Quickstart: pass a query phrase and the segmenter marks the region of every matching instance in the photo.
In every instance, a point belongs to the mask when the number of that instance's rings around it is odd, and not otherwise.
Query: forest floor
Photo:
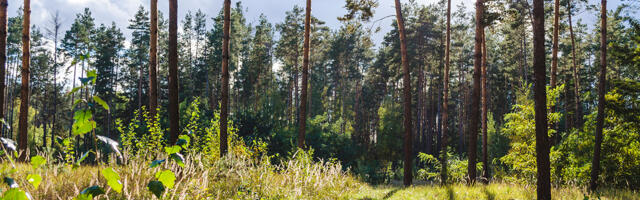
[[[407,199],[460,200],[469,200],[482,199],[493,200],[532,199],[536,198],[535,186],[529,186],[501,183],[496,183],[487,185],[479,184],[475,186],[468,186],[460,184],[453,184],[449,186],[427,185],[418,185],[406,188],[400,185],[386,185],[365,187],[358,191],[352,198],[355,199],[391,199],[403,200]],[[640,194],[636,191],[632,191],[616,189],[606,189],[602,190],[597,194],[589,194],[585,188],[571,187],[562,187],[552,189],[552,199],[573,200],[599,199],[604,200],[627,200],[640,199]]]
[[[149,162],[130,162],[124,165],[73,166],[62,164],[50,164],[35,168],[28,164],[0,162],[0,176],[13,178],[18,186],[36,199],[70,199],[79,195],[84,188],[96,185],[104,188],[106,195],[100,195],[97,199],[156,199],[146,186],[149,182],[155,180],[159,171],[170,170],[176,173],[175,185],[162,193],[163,199],[364,199],[439,199],[536,199],[535,186],[501,183],[485,185],[468,186],[461,184],[453,184],[446,187],[418,182],[413,187],[403,187],[399,181],[384,185],[371,185],[360,181],[349,173],[342,170],[340,164],[329,162],[312,162],[302,159],[296,159],[276,165],[268,164],[259,164],[245,159],[231,158],[208,163],[194,162],[187,158],[183,167],[170,162],[165,162],[156,167],[150,167]],[[627,200],[640,199],[640,193],[636,191],[613,189],[605,189],[597,194],[589,194],[584,188],[574,187],[562,187],[553,189],[552,196],[556,199],[603,199],[614,199]],[[123,186],[121,193],[110,187],[101,171],[106,168],[113,168]],[[30,174],[38,174],[43,177],[39,187],[34,187],[29,180]],[[0,191],[7,191],[10,186],[0,182]]]

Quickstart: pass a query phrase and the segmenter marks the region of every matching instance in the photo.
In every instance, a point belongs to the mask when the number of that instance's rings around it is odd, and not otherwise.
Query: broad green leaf
[[[99,186],[95,185],[95,186],[88,187],[82,190],[80,194],[90,195],[92,197],[99,196],[97,195],[105,194],[105,192],[103,188]]]
[[[93,100],[97,103],[101,105],[104,109],[108,111],[110,110],[108,105],[104,100],[97,96],[93,96]]]
[[[175,182],[176,178],[174,173],[172,171],[168,170],[164,170],[156,173],[155,177],[165,186],[170,189],[174,187]]]
[[[150,167],[151,168],[157,167],[158,166],[164,162],[165,162],[164,158],[163,160],[155,160],[151,162]]]
[[[162,182],[158,181],[152,181],[148,183],[147,187],[156,197],[160,199],[162,196],[165,190],[165,187]]]
[[[120,181],[120,177],[117,172],[114,171],[113,168],[106,168],[102,170],[101,169],[101,173],[106,180],[108,185],[117,192],[120,193],[122,192],[123,185],[122,184]]]
[[[38,174],[31,174],[27,176],[27,181],[37,189],[39,186],[42,180],[42,177]]]
[[[25,191],[22,190],[18,188],[14,188],[7,190],[3,195],[3,199],[10,200],[28,200],[30,199]]]
[[[93,84],[95,84],[97,78],[97,74],[96,70],[88,70],[87,73],[87,78],[90,78],[91,79]]]
[[[170,158],[175,161],[176,161],[179,166],[183,167],[185,166],[184,161],[185,160],[182,154],[178,153],[174,153],[170,155]]]
[[[46,164],[46,159],[43,157],[39,155],[32,157],[31,160],[31,164],[34,169],[38,168]]]
[[[170,147],[165,147],[165,152],[168,154],[172,154],[180,152],[181,148],[181,147],[177,145],[174,145]]]
[[[82,135],[87,133],[93,130],[96,126],[96,122],[91,120],[92,116],[92,112],[90,110],[86,109],[84,110],[80,110],[75,112],[74,114],[73,133],[75,135]]]

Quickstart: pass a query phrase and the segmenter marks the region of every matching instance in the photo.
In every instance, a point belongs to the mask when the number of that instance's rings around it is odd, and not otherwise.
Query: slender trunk
[[[448,123],[448,104],[449,82],[450,53],[450,38],[451,4],[451,0],[447,0],[447,10],[446,17],[447,15],[446,34],[445,59],[445,64],[443,86],[443,92],[442,115],[441,152],[441,180],[443,185],[446,185],[448,177],[447,172],[447,145]]]
[[[0,3],[0,119],[7,121],[4,117],[5,111],[5,87],[6,89],[5,80],[5,76],[7,65],[6,67],[7,58],[6,54],[7,46],[7,10],[8,4],[7,0],[1,0]],[[4,134],[4,125],[1,129],[2,134]]]
[[[158,96],[157,85],[157,53],[158,33],[158,29],[157,18],[158,14],[157,5],[157,0],[150,0],[150,46],[149,69],[149,107],[150,117],[155,120],[157,113]]]
[[[140,115],[142,118],[142,105],[143,107],[142,98],[142,88],[143,70],[144,66],[140,65],[142,66],[139,66],[138,79],[138,109],[140,109]]]
[[[543,200],[547,200],[551,199],[550,179],[549,140],[547,129],[548,128],[546,98],[546,68],[545,63],[544,14],[544,4],[543,0],[533,0],[533,19],[534,23],[533,30],[534,38],[533,36],[534,54],[533,58],[534,74],[535,81],[534,86],[535,114],[536,148],[537,180],[537,198]]]
[[[179,124],[179,101],[178,97],[179,93],[178,82],[178,64],[177,41],[177,17],[178,5],[177,0],[169,0],[169,5],[170,9],[169,16],[169,107],[170,129],[169,144],[173,144],[177,141],[180,129]]]
[[[227,127],[228,107],[229,95],[228,97],[229,87],[229,74],[228,70],[229,56],[229,42],[230,34],[229,36],[230,24],[230,8],[231,0],[224,0],[224,16],[223,33],[222,70],[222,101],[220,119],[220,156],[223,157],[227,152]]]
[[[30,15],[31,11],[30,6],[30,0],[24,0],[23,12],[24,12],[23,22],[22,39],[22,51],[23,55],[22,60],[22,68],[21,97],[19,124],[18,148],[21,152],[19,160],[26,161],[28,156],[27,148],[28,122],[29,95],[30,77]]]
[[[482,0],[476,0],[476,17],[475,21],[476,29],[475,38],[474,69],[473,80],[472,103],[470,109],[470,122],[467,136],[469,137],[468,142],[468,184],[475,184],[476,174],[476,164],[478,124],[480,100],[481,86],[481,76],[480,78],[482,67],[482,46],[484,27],[483,23],[484,1]]]
[[[51,128],[51,138],[50,146],[53,146],[54,142],[56,127],[57,111],[58,89],[57,85],[58,55],[58,34],[60,27],[59,16],[57,12],[54,16],[53,22],[54,28],[54,64],[53,85],[54,89],[53,106],[53,112]]]
[[[311,0],[307,0],[306,11],[305,23],[303,59],[302,79],[302,83],[301,104],[299,108],[299,122],[300,124],[298,136],[298,148],[303,149],[305,148],[305,140],[307,103],[308,76],[309,64],[309,59],[310,37],[310,26],[311,4]]]
[[[553,33],[552,55],[551,77],[550,84],[551,84],[551,88],[555,88],[557,80],[556,79],[558,60],[558,50],[559,18],[559,14],[560,0],[554,0],[554,12]]]
[[[590,190],[595,191],[598,186],[598,179],[600,167],[600,155],[602,142],[602,138],[605,114],[605,107],[606,101],[605,96],[606,90],[606,86],[607,58],[606,60],[607,52],[607,19],[606,0],[601,0],[601,25],[600,29],[601,34],[600,41],[600,64],[601,64],[599,77],[598,88],[598,111],[596,119],[595,143],[592,166],[590,185]]]
[[[70,107],[71,107],[70,118],[71,119],[73,118],[74,108],[75,95],[74,93],[70,93],[71,98]],[[77,67],[74,63],[74,68],[73,73],[72,88],[75,88]],[[70,120],[68,137],[69,135],[69,138],[72,134],[72,132],[73,120]]]
[[[576,128],[582,127],[582,119],[580,97],[580,78],[578,72],[578,68],[576,59],[576,53],[575,38],[573,30],[571,4],[571,0],[569,0],[567,5],[569,25],[570,36],[571,40],[572,54],[572,63],[573,67],[572,67],[574,83],[574,99],[575,103],[574,107],[575,123]]]
[[[412,137],[411,100],[411,88],[410,71],[407,58],[407,53],[405,41],[406,40],[404,24],[400,0],[395,0],[395,6],[398,28],[400,41],[401,53],[401,61],[403,70],[403,104],[404,110],[403,114],[404,120],[404,163],[404,185],[409,187],[412,183],[412,167],[413,163],[412,142],[413,135]]]
[[[489,169],[487,141],[488,140],[487,123],[487,115],[488,109],[487,102],[488,98],[487,89],[487,60],[486,39],[486,35],[483,30],[482,47],[482,58],[481,91],[481,110],[482,108],[481,116],[482,146],[482,150],[483,156],[482,154],[483,170],[483,181],[485,184],[489,182],[490,178]]]

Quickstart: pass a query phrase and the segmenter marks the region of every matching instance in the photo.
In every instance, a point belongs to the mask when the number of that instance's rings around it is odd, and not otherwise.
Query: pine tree
[[[169,77],[169,117],[170,125],[169,144],[175,144],[178,138],[179,133],[180,129],[179,124],[179,107],[178,74],[178,60],[177,37],[177,6],[178,8],[177,0],[169,0],[169,10],[170,8],[169,17]]]
[[[31,12],[30,5],[30,0],[24,0],[23,14],[24,14],[23,20],[22,39],[22,70],[21,93],[20,100],[21,98],[20,111],[19,123],[18,144],[18,150],[21,151],[19,160],[26,162],[28,157],[27,143],[28,131],[29,90],[30,84],[30,24],[30,16]]]
[[[601,0],[600,21],[601,22],[600,29],[600,68],[598,86],[598,107],[596,119],[595,142],[592,164],[591,177],[589,186],[591,191],[595,191],[598,186],[598,180],[600,168],[600,155],[602,143],[604,121],[605,115],[605,109],[606,101],[605,97],[607,84],[606,82],[607,64],[607,12],[606,8],[607,0]]]
[[[544,4],[543,0],[534,0],[533,3],[533,46],[533,51],[534,84],[534,97],[536,144],[537,183],[537,198],[543,200],[550,200],[551,198],[550,176],[549,139],[547,129],[548,129],[547,110],[546,81],[545,50],[544,10]]]

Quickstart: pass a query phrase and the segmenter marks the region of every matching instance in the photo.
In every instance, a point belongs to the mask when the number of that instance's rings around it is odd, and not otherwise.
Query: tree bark
[[[222,95],[220,117],[220,158],[227,154],[227,119],[228,115],[229,89],[229,73],[228,69],[229,61],[229,55],[230,21],[230,8],[231,0],[224,0],[224,14],[223,35],[222,66]]]
[[[447,12],[446,16],[447,20],[446,29],[446,35],[445,58],[444,80],[443,83],[443,101],[442,106],[443,110],[442,115],[441,152],[441,180],[443,185],[446,185],[448,177],[447,174],[447,147],[448,119],[448,100],[449,78],[450,56],[450,38],[451,4],[451,0],[447,0]]]
[[[308,80],[309,60],[310,36],[310,26],[311,4],[311,0],[307,0],[306,11],[305,23],[304,42],[303,59],[302,80],[301,103],[299,109],[299,123],[298,144],[298,148],[303,149],[305,148],[306,119],[307,105]]]
[[[6,86],[5,81],[6,68],[7,68],[6,64],[7,60],[6,52],[7,46],[7,25],[8,21],[7,17],[7,10],[8,4],[7,0],[1,0],[0,3],[0,119],[7,121],[4,118],[5,111],[4,109],[5,103],[4,98],[5,100],[5,90]],[[0,129],[4,134],[4,125]]]
[[[158,16],[157,4],[157,0],[150,0],[150,46],[149,69],[149,107],[150,117],[155,120],[157,112],[158,95],[157,84],[157,54],[158,32],[158,26],[157,22]]]
[[[478,124],[480,100],[481,86],[482,55],[483,26],[484,0],[476,0],[476,16],[475,23],[476,27],[475,40],[474,69],[473,80],[472,103],[470,113],[470,122],[467,136],[469,137],[468,142],[468,184],[475,184],[476,174],[476,164]]]
[[[22,39],[22,69],[21,73],[22,77],[21,88],[21,97],[20,95],[21,102],[20,106],[19,127],[18,144],[18,148],[21,154],[19,160],[26,161],[28,156],[27,151],[28,133],[27,135],[28,127],[28,115],[29,103],[30,69],[30,15],[31,11],[30,6],[30,0],[24,0],[23,12],[24,12],[23,22]]]
[[[482,58],[481,91],[481,100],[482,108],[481,106],[482,111],[481,116],[482,146],[482,150],[483,156],[482,154],[483,170],[483,183],[488,183],[490,179],[489,169],[488,154],[487,142],[488,138],[487,125],[487,116],[488,108],[487,101],[488,97],[487,92],[487,59],[486,40],[486,36],[485,31],[483,31],[482,52]]]
[[[401,59],[403,75],[403,101],[404,111],[403,113],[404,121],[404,185],[409,187],[412,183],[412,160],[413,156],[412,149],[412,141],[413,137],[412,135],[411,94],[411,88],[410,71],[407,58],[407,53],[405,41],[406,40],[404,22],[401,6],[400,0],[395,0],[395,7],[398,27],[401,51]]]
[[[598,179],[600,167],[600,154],[602,142],[602,138],[605,114],[605,107],[606,101],[605,97],[606,89],[606,76],[607,58],[606,60],[607,52],[607,19],[606,0],[601,0],[601,25],[600,29],[601,34],[600,41],[600,62],[601,66],[600,70],[598,86],[598,111],[596,119],[595,141],[594,154],[593,158],[591,175],[590,186],[590,190],[595,191],[598,186]]]
[[[575,126],[578,128],[582,126],[582,118],[580,102],[580,78],[578,72],[578,68],[576,59],[576,49],[574,31],[573,33],[572,19],[571,0],[568,0],[567,8],[568,12],[569,28],[571,41],[572,51],[572,62],[573,66],[572,70],[573,72],[574,86],[574,99],[575,103],[574,108],[575,122]]]
[[[551,77],[550,84],[551,84],[551,88],[555,88],[557,80],[556,79],[558,60],[558,50],[559,18],[559,9],[560,5],[559,0],[554,0],[554,12],[553,33],[552,55]]]
[[[179,101],[178,97],[179,93],[178,82],[178,64],[177,41],[177,15],[178,5],[177,0],[169,0],[169,5],[170,9],[169,16],[169,106],[170,128],[169,144],[174,144],[177,140],[179,133],[180,129],[179,124]]]
[[[550,179],[549,142],[547,129],[548,125],[546,99],[546,76],[544,36],[544,5],[543,0],[533,0],[533,19],[534,23],[533,30],[534,37],[533,38],[534,53],[533,60],[535,82],[534,83],[535,117],[536,144],[537,172],[537,195],[538,199],[545,200],[551,199]]]

